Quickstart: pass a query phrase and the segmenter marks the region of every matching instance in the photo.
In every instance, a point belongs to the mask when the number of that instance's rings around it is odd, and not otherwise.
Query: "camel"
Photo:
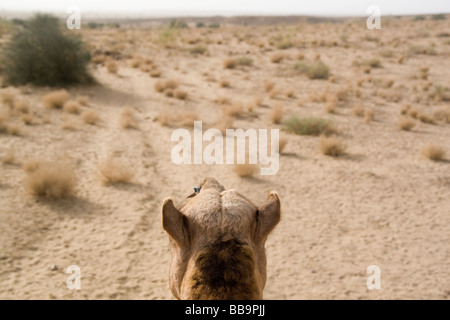
[[[234,189],[227,190],[213,178],[206,178],[196,191],[182,208],[178,210],[171,199],[167,197],[162,206],[162,226],[169,236],[171,251],[171,263],[169,275],[169,282],[171,291],[175,298],[185,300],[254,300],[263,298],[263,292],[266,282],[266,264],[265,243],[269,234],[280,221],[281,207],[277,192],[270,192],[267,200],[259,207],[255,206],[251,201]]]

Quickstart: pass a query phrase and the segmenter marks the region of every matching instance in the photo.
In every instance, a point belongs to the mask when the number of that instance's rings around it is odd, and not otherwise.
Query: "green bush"
[[[29,83],[42,86],[58,86],[64,84],[89,82],[92,79],[87,70],[87,67],[90,60],[90,55],[84,48],[84,46],[80,38],[68,35],[63,33],[59,22],[57,18],[47,15],[38,14],[25,24],[23,29],[14,34],[10,41],[6,46],[2,53],[3,67],[3,74],[7,83],[14,85],[19,85]]]
[[[309,135],[316,136],[323,135],[331,135],[337,132],[329,121],[321,118],[316,118],[312,117],[306,118],[299,118],[295,116],[292,116],[284,122],[283,130],[300,135]]]
[[[253,59],[249,57],[240,57],[236,59],[236,62],[239,64],[237,65],[246,66],[252,66],[253,64]]]
[[[436,15],[432,15],[431,18],[433,20],[446,20],[446,18],[444,14],[434,14]]]
[[[308,64],[304,63],[297,63],[294,65],[294,69],[305,75],[310,79],[328,79],[330,74],[329,66],[325,65],[322,61],[318,61],[313,63]]]

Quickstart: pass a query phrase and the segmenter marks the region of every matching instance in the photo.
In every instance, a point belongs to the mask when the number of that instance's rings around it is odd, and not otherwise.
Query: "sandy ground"
[[[278,190],[282,203],[282,220],[267,242],[268,277],[264,295],[265,299],[450,299],[450,125],[440,122],[429,124],[418,122],[410,132],[398,129],[399,109],[405,102],[430,114],[441,108],[450,108],[449,101],[435,101],[427,98],[434,85],[450,86],[450,44],[435,34],[450,28],[449,20],[442,22],[394,22],[383,26],[378,42],[361,40],[367,32],[364,25],[306,25],[289,29],[303,43],[285,50],[275,49],[267,43],[268,35],[283,32],[286,27],[224,28],[212,31],[201,37],[210,54],[195,56],[178,48],[191,46],[179,39],[172,50],[152,42],[158,33],[143,30],[96,32],[83,34],[94,47],[127,43],[119,48],[128,55],[136,54],[153,59],[162,73],[161,79],[176,79],[189,94],[187,101],[167,97],[153,89],[156,79],[139,69],[130,67],[130,59],[118,60],[119,74],[111,74],[100,64],[92,71],[99,84],[94,86],[66,88],[74,98],[78,94],[90,96],[89,109],[97,110],[101,120],[97,126],[85,125],[77,115],[42,109],[41,98],[50,88],[1,88],[0,93],[10,91],[29,102],[36,112],[35,125],[21,127],[21,136],[0,135],[0,157],[14,148],[17,164],[0,164],[0,299],[173,299],[168,286],[169,242],[161,227],[160,207],[164,198],[170,196],[180,205],[202,177],[213,176],[227,188],[237,189],[258,204],[265,200],[269,191]],[[270,122],[271,107],[276,103],[284,104],[284,119],[292,115],[324,117],[335,123],[347,147],[346,155],[339,158],[325,156],[318,151],[318,137],[288,135],[289,141],[280,159],[280,169],[277,175],[239,178],[228,165],[174,165],[171,161],[171,133],[177,126],[161,126],[156,119],[161,112],[195,111],[209,127],[223,116],[217,99],[224,96],[245,103],[261,96],[265,104],[235,119],[233,128],[282,128]],[[67,158],[75,169],[78,180],[75,199],[46,201],[31,197],[23,187],[24,173],[20,165],[30,158]],[[137,171],[132,183],[110,186],[100,184],[96,168],[103,158],[111,155],[124,159]],[[311,61],[317,53],[330,68],[335,81],[315,80],[291,72],[298,51]],[[360,90],[359,97],[353,94],[339,105],[335,114],[324,113],[325,102],[312,102],[309,94],[349,87]],[[447,159],[438,163],[420,155],[420,148],[432,141],[447,150]],[[126,105],[133,110],[139,122],[139,129],[124,130],[119,127],[119,114]],[[67,290],[65,269],[72,264],[81,267],[81,290]],[[255,66],[224,70],[222,61],[229,56],[251,56]],[[368,291],[366,269],[370,264],[381,267],[381,290]],[[295,90],[293,99],[281,94],[273,100],[269,98],[262,85],[267,78],[279,88]],[[383,65],[367,74],[352,65],[353,60],[378,58]],[[375,120],[369,123],[352,114],[352,107],[358,104],[375,111]],[[438,55],[406,55],[410,45],[433,45]],[[270,63],[270,56],[279,50],[293,57],[278,64]],[[423,66],[429,67],[428,80],[414,78]],[[393,87],[383,88],[377,80],[394,79]],[[222,79],[230,80],[231,88],[220,88],[217,82]],[[393,57],[380,57],[379,50],[394,50]],[[62,130],[61,125],[69,120],[75,130]],[[427,81],[433,83],[428,92],[421,88]],[[323,41],[336,41],[338,45],[319,45]],[[346,44],[339,38],[344,32],[349,36]],[[359,88],[356,83],[359,78],[365,80]],[[186,37],[195,37],[187,31]],[[404,63],[397,61],[403,55]]]

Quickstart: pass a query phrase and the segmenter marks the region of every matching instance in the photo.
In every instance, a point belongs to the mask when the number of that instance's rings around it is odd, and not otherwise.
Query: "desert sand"
[[[8,122],[21,128],[18,134],[0,133],[0,158],[14,152],[14,160],[0,164],[0,299],[173,299],[168,283],[169,241],[161,226],[161,203],[170,195],[179,206],[205,176],[214,177],[228,189],[236,189],[258,204],[263,203],[270,191],[277,190],[281,199],[283,219],[267,240],[268,276],[264,299],[450,299],[450,123],[433,117],[438,110],[450,112],[449,96],[434,94],[436,86],[449,87],[450,72],[450,21],[413,21],[413,17],[384,20],[382,30],[367,30],[365,20],[339,23],[306,23],[251,26],[228,25],[217,28],[178,29],[168,35],[160,28],[129,27],[78,30],[89,45],[94,58],[106,54],[92,65],[92,73],[98,83],[94,85],[65,87],[73,99],[80,95],[89,97],[89,103],[81,111],[95,110],[101,120],[95,125],[84,124],[80,115],[43,108],[42,97],[55,89],[30,86],[0,88],[0,94],[7,92],[28,102],[33,118],[31,125],[25,125],[20,117],[10,116]],[[239,177],[231,165],[174,165],[171,160],[171,133],[178,127],[192,128],[191,120],[181,124],[177,119],[199,119],[208,127],[216,127],[224,118],[222,106],[242,102],[242,108],[234,118],[232,128],[284,128],[271,122],[271,111],[277,103],[283,106],[283,119],[314,116],[332,121],[347,148],[344,155],[332,158],[319,151],[319,137],[285,133],[288,141],[280,157],[280,169],[274,176]],[[46,200],[31,196],[24,186],[25,173],[21,165],[32,159],[59,159],[74,168],[77,181],[74,197],[63,200]],[[120,159],[136,173],[128,183],[103,185],[99,176],[99,164],[108,157]],[[313,80],[297,72],[293,65],[319,59],[330,68],[330,78]],[[175,80],[189,96],[183,100],[157,92],[153,87],[160,80]],[[381,267],[381,290],[368,290],[366,269],[370,264]],[[75,264],[81,268],[81,290],[68,290],[66,268]],[[430,143],[440,146],[448,154],[440,161],[433,161],[421,155],[421,149]],[[405,104],[434,119],[431,124],[400,113]],[[136,123],[135,128],[122,129],[120,119],[124,108],[132,109]],[[239,65],[232,69],[223,68],[226,58],[252,58],[253,65]],[[398,123],[402,117],[409,117],[416,124],[410,131],[400,130]],[[354,115],[357,106],[374,113],[373,121]],[[110,53],[118,68],[117,73],[109,72],[104,63]],[[265,92],[264,83],[274,83],[277,94]],[[281,35],[289,35],[287,48],[277,44]],[[379,66],[369,67],[364,60],[379,59]],[[273,64],[271,57],[280,52],[283,60]],[[329,103],[336,105],[332,113],[325,111]],[[160,72],[159,77],[149,75],[154,69]],[[420,48],[432,48],[424,54]],[[225,79],[230,85],[220,86]]]

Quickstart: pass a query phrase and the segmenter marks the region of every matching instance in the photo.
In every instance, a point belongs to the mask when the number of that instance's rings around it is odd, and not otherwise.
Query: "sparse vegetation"
[[[343,143],[341,139],[340,139],[335,136],[325,137],[327,136],[321,136],[319,141],[320,151],[325,155],[336,157],[343,155],[345,153],[346,147]]]
[[[69,101],[70,97],[69,93],[65,90],[64,89],[62,90],[54,91],[47,94],[43,96],[42,101],[44,105],[47,109],[62,109],[67,101]]]
[[[415,122],[409,118],[405,117],[399,120],[399,127],[400,129],[405,131],[409,131],[415,126]]]
[[[91,125],[96,125],[99,121],[100,119],[97,113],[93,110],[87,110],[89,111],[85,111],[81,116],[84,123]]]
[[[25,188],[32,196],[46,198],[55,200],[59,199],[68,198],[74,196],[76,181],[76,176],[71,166],[63,162],[52,162],[40,160],[31,160],[30,162],[26,162],[23,168],[26,174],[25,183]]]
[[[436,161],[440,161],[444,159],[445,155],[445,151],[442,147],[437,145],[433,143],[429,143],[428,145],[424,146],[421,150],[421,154],[425,157],[431,160]]]
[[[309,117],[307,118],[300,118],[293,116],[286,120],[283,124],[283,129],[288,132],[294,133],[300,135],[310,135],[314,136],[325,135],[330,135],[336,133],[336,129],[332,125],[330,121],[320,118]]]
[[[237,164],[234,166],[234,170],[236,174],[240,177],[253,177],[256,173],[258,169],[258,166],[253,164],[249,164],[245,163],[247,164]]]
[[[105,185],[109,185],[122,183],[130,183],[134,176],[135,176],[135,172],[132,167],[121,160],[113,158],[108,158],[99,165],[98,170],[100,176],[101,182]]]
[[[319,61],[308,64],[303,63],[299,63],[295,64],[294,69],[301,73],[306,75],[309,79],[328,79],[330,75],[330,72],[329,67],[319,60]]]
[[[120,116],[120,127],[123,129],[137,129],[138,127],[137,119],[136,119],[132,110],[133,109],[126,107],[128,108],[123,109],[123,110]]]
[[[279,103],[276,103],[273,108],[270,116],[271,122],[275,124],[279,124],[282,122],[283,114],[283,105]]]
[[[47,85],[52,86],[73,83],[81,83],[90,81],[92,79],[88,72],[87,67],[90,57],[89,53],[85,50],[84,45],[79,37],[73,37],[63,32],[60,23],[57,18],[47,15],[38,14],[24,24],[23,28],[15,34],[7,45],[2,56],[3,64],[3,74],[6,82],[16,85],[30,83],[41,86]]]

